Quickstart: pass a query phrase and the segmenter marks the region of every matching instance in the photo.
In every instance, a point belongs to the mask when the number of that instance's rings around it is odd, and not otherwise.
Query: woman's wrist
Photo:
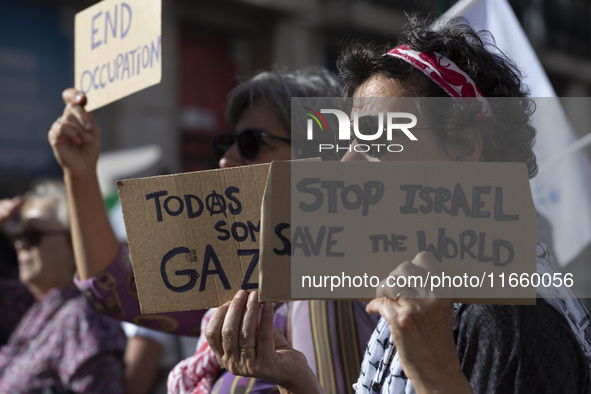
[[[316,376],[308,366],[307,368],[307,372],[300,374],[296,374],[292,375],[293,379],[289,381],[285,381],[278,384],[279,389],[281,394],[323,394],[324,391],[319,381]]]
[[[433,394],[469,394],[473,393],[472,389],[467,379],[459,367],[451,371],[446,371],[441,373],[428,375],[428,377],[422,378],[411,379],[413,386],[418,394],[428,393]]]
[[[86,165],[80,168],[69,168],[65,166],[62,167],[62,171],[64,176],[64,181],[73,182],[81,184],[89,184],[94,182],[98,182],[97,167],[95,162],[94,165]]]

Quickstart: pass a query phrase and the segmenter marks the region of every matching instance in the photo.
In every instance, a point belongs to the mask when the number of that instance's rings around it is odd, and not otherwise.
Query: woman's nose
[[[239,151],[237,142],[228,149],[228,150],[222,158],[218,162],[220,168],[228,168],[247,164],[242,156]]]
[[[354,150],[352,145],[350,150],[346,152],[346,153],[341,159],[341,161],[369,161],[366,154],[361,153]]]
[[[16,240],[15,240],[13,244],[14,244],[14,248],[17,250],[26,249],[28,249],[29,245],[27,243],[20,239]]]

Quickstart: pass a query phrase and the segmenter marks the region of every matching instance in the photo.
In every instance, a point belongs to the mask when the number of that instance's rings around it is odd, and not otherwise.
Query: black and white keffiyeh
[[[373,333],[367,346],[359,378],[354,388],[357,393],[368,394],[380,393],[397,394],[408,394],[415,393],[411,380],[407,378],[403,370],[390,334],[389,328],[386,320],[382,318]],[[537,296],[542,298],[565,318],[569,326],[576,338],[588,362],[588,366],[591,371],[591,317],[586,309],[570,288],[562,286],[558,288],[554,287],[540,287],[537,291]],[[552,275],[555,272],[550,263],[548,250],[544,245],[538,244],[537,272],[541,274],[548,273]],[[454,304],[454,330],[458,329],[459,315],[463,309],[461,304]]]

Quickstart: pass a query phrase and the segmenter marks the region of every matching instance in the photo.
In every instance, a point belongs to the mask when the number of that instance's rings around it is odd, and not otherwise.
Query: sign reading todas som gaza
[[[356,163],[293,161],[119,181],[118,186],[141,309],[145,313],[200,309],[218,306],[231,299],[239,289],[252,290],[260,286],[260,298],[265,301],[320,298],[371,298],[375,296],[375,287],[342,286],[335,289],[331,277],[386,277],[401,261],[410,260],[421,250],[428,250],[440,261],[442,270],[448,275],[468,275],[488,279],[493,275],[496,280],[492,293],[485,287],[453,293],[454,298],[471,298],[475,302],[517,303],[507,297],[522,299],[520,303],[528,303],[535,295],[535,288],[500,288],[499,274],[534,272],[536,260],[536,235],[535,218],[525,165],[509,163],[406,163],[402,162]],[[301,285],[304,277],[310,277],[310,285]]]
[[[76,14],[75,21],[75,88],[87,94],[87,110],[91,111],[145,88],[161,82],[162,49],[161,44],[161,0],[104,0]]]
[[[231,299],[239,289],[251,290],[258,287],[258,273],[261,202],[267,180],[269,164],[232,168],[118,181],[117,183],[142,313],[155,313],[216,307]]]

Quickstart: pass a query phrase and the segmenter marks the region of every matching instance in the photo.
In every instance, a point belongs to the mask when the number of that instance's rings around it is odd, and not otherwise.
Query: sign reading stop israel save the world
[[[261,299],[269,301],[296,299],[372,299],[380,287],[412,290],[413,296],[446,296],[459,300],[475,302],[530,303],[535,295],[535,283],[545,278],[536,277],[536,217],[529,187],[527,170],[524,163],[444,162],[329,162],[313,163],[297,162],[277,162],[272,164],[263,205],[263,235],[261,247]],[[434,264],[432,271],[415,270],[410,277],[389,276],[399,264],[413,260],[418,252],[430,252]]]

